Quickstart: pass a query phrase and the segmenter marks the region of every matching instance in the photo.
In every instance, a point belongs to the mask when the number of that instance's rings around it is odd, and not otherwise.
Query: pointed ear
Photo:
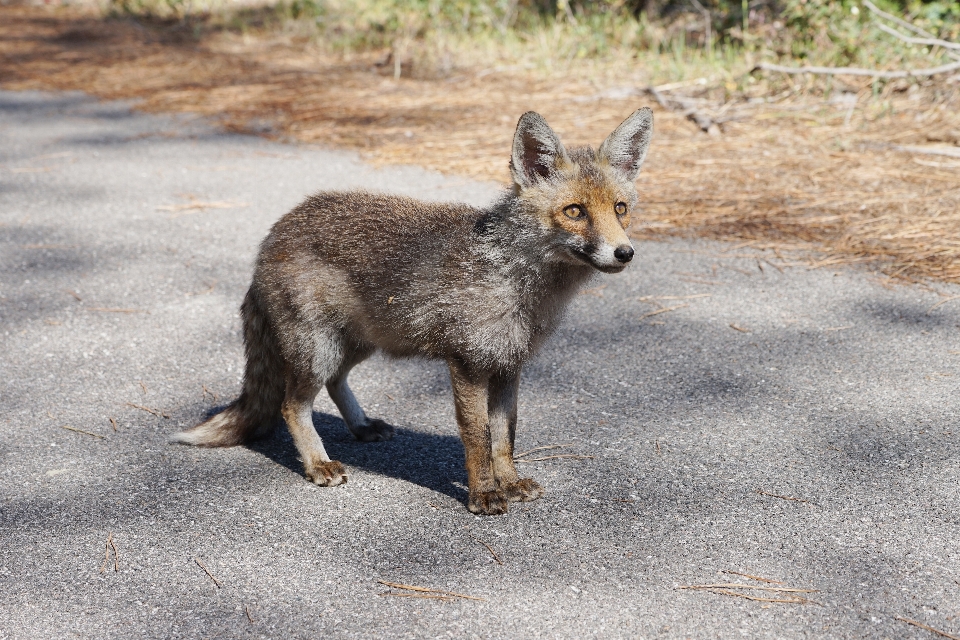
[[[554,132],[543,118],[537,113],[531,111],[522,115],[518,123],[514,139],[510,168],[515,181],[522,189],[534,186],[538,181],[550,179],[557,171],[560,164],[570,162],[565,149]]]
[[[644,107],[634,112],[611,133],[599,148],[599,157],[605,159],[628,180],[632,182],[637,178],[641,166],[647,153],[653,130],[653,113],[650,108]]]

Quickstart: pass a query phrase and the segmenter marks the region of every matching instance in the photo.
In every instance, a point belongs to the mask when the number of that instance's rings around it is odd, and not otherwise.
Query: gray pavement
[[[526,457],[573,453],[593,458],[555,458],[522,465],[548,490],[544,498],[493,518],[476,518],[464,508],[466,480],[445,369],[439,363],[372,359],[355,370],[352,386],[369,413],[397,425],[399,435],[388,443],[354,443],[326,396],[316,406],[315,423],[329,450],[352,474],[346,486],[320,489],[306,482],[287,434],[249,448],[203,450],[166,444],[167,435],[194,423],[237,393],[242,360],[238,313],[258,242],[275,219],[313,190],[362,186],[428,198],[486,202],[498,188],[409,168],[373,169],[352,155],[228,134],[190,118],[147,116],[76,94],[0,93],[0,637],[166,638],[171,637],[936,638],[895,618],[903,616],[960,635],[958,356],[960,333],[960,288],[889,287],[862,268],[774,268],[724,244],[698,242],[643,243],[627,273],[599,277],[593,289],[577,298],[560,331],[526,372],[521,390],[518,450],[567,443]],[[736,571],[818,590],[805,605],[757,601],[678,586],[732,582],[776,587],[723,571]],[[430,587],[484,598],[445,600],[387,596],[379,580]],[[783,592],[738,589],[736,593],[785,600]],[[120,556],[102,567],[110,533]]]

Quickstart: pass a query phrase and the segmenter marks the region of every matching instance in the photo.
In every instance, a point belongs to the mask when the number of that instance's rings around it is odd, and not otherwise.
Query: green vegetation
[[[216,29],[245,32],[277,32],[308,39],[328,49],[348,53],[378,50],[387,52],[386,64],[395,64],[397,73],[441,76],[460,66],[529,66],[559,69],[578,61],[618,66],[642,61],[654,76],[672,79],[740,67],[763,59],[782,63],[879,68],[926,67],[954,60],[945,49],[907,43],[877,28],[877,18],[858,1],[850,0],[582,0],[286,0],[264,5],[239,4],[230,0],[108,0],[110,14],[192,23],[195,33]],[[960,42],[960,2],[879,1],[877,5],[944,39]]]

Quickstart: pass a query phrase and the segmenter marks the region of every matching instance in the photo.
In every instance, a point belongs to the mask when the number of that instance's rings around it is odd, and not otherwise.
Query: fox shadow
[[[463,448],[459,437],[451,435],[425,433],[411,429],[397,428],[392,439],[384,442],[362,443],[353,437],[343,420],[330,414],[313,411],[313,423],[331,459],[340,461],[347,466],[406,481],[448,496],[464,504],[469,496],[464,487],[467,481]],[[247,445],[250,449],[303,477],[304,469],[286,425],[281,421],[272,435]]]

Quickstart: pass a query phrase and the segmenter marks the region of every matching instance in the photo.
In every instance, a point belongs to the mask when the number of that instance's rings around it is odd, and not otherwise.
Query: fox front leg
[[[494,477],[499,487],[509,501],[531,501],[543,496],[543,488],[531,478],[519,478],[514,461],[514,448],[517,420],[517,405],[519,381],[519,374],[511,375],[498,374],[490,377],[488,392],[488,412]]]
[[[481,515],[496,515],[508,512],[508,500],[497,484],[493,471],[491,451],[491,436],[488,413],[488,392],[489,374],[480,374],[471,371],[461,362],[452,359],[449,363],[458,426],[464,447],[469,493],[467,508],[473,513]]]

